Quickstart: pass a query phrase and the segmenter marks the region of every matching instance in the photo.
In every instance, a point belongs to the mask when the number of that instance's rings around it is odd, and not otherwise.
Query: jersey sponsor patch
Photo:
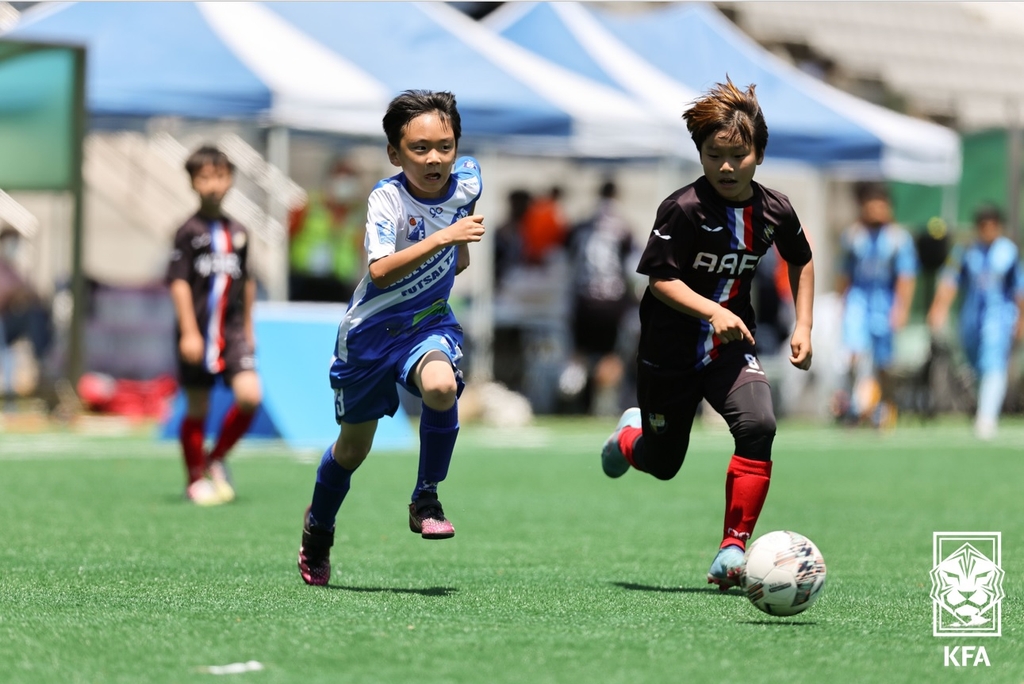
[[[425,221],[423,216],[409,216],[406,235],[407,240],[414,242],[422,241],[425,237],[426,227]]]
[[[709,252],[698,252],[691,267],[697,271],[723,275],[741,275],[747,272],[755,272],[761,256],[754,253],[727,253],[720,256]]]

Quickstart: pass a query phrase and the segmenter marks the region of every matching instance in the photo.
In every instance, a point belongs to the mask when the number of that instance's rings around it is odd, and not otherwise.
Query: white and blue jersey
[[[898,277],[916,277],[918,269],[917,255],[911,235],[904,228],[891,223],[878,229],[870,229],[858,223],[844,231],[841,242],[841,272],[847,277],[849,284],[845,297],[843,317],[843,341],[848,350],[858,354],[870,353],[876,365],[884,367],[892,362],[893,351],[891,313],[895,298],[895,287]]]
[[[1024,273],[1020,267],[1018,247],[1006,237],[999,237],[989,245],[976,242],[953,249],[940,275],[941,281],[959,288],[962,302],[959,317],[959,328],[965,353],[973,367],[981,373],[1007,369],[1014,327],[1018,316],[1017,299],[1024,295]]]
[[[339,422],[362,422],[394,414],[399,404],[395,383],[400,383],[416,395],[420,393],[408,377],[415,363],[427,352],[435,349],[446,353],[454,366],[461,357],[462,331],[448,303],[455,276],[458,248],[453,245],[436,252],[410,274],[387,288],[374,286],[368,272],[360,281],[339,327],[330,373],[331,386],[336,390],[336,416]],[[483,188],[478,162],[470,157],[461,157],[455,163],[447,191],[441,198],[419,199],[409,192],[404,173],[379,181],[368,199],[365,246],[370,263],[417,243],[470,214]]]

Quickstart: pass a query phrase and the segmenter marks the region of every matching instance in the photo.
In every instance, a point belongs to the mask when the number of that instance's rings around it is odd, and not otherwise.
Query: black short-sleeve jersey
[[[760,258],[774,245],[789,264],[803,265],[811,261],[811,250],[796,213],[785,195],[752,181],[753,196],[745,202],[729,202],[715,191],[704,176],[695,182],[676,191],[662,202],[637,272],[651,277],[680,280],[700,295],[719,303],[741,317],[751,332],[755,331],[755,318],[750,299],[751,284]],[[673,369],[702,368],[717,358],[720,342],[709,323],[678,311],[656,298],[648,287],[641,302],[641,336],[638,355],[646,363]]]
[[[208,343],[225,339],[225,329],[243,324],[245,282],[247,278],[248,231],[239,223],[227,217],[219,220],[208,219],[197,215],[190,218],[177,230],[166,278],[167,284],[179,279],[186,281],[192,292],[193,305],[199,329]]]

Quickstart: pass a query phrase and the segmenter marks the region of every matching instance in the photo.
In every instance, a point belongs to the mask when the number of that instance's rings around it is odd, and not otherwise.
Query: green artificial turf
[[[698,426],[684,467],[674,481],[660,482],[634,471],[610,481],[600,471],[597,454],[614,420],[547,420],[519,430],[465,427],[441,498],[459,533],[453,540],[425,541],[408,532],[406,506],[416,473],[415,452],[374,453],[358,473],[339,519],[330,588],[306,587],[295,568],[303,512],[310,498],[318,453],[296,453],[274,442],[246,441],[231,458],[239,499],[230,505],[202,510],[182,501],[182,468],[176,444],[143,437],[90,437],[68,433],[0,436],[0,682],[92,683],[183,682],[539,683],[784,682],[1024,682],[1024,520],[1020,487],[1024,479],[1024,423],[1007,423],[993,444],[975,442],[965,421],[902,426],[893,434],[782,424],[776,441],[773,485],[755,536],[776,529],[794,529],[816,541],[829,567],[825,590],[811,610],[789,619],[760,614],[736,589],[722,595],[704,580],[721,536],[724,475],[732,443],[726,431]],[[936,531],[1001,531],[1005,594],[1001,638],[939,638],[932,636],[932,535]],[[991,666],[956,668],[944,665],[943,647],[984,645]],[[252,661],[263,670],[217,677],[201,668]]]

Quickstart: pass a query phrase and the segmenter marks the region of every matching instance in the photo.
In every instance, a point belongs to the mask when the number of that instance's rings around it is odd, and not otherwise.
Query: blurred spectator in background
[[[598,415],[617,415],[622,409],[621,387],[629,354],[619,345],[623,316],[637,304],[630,283],[630,275],[635,269],[636,245],[630,226],[624,218],[617,199],[618,191],[615,181],[607,180],[600,186],[597,207],[590,218],[574,226],[568,235],[567,244],[572,282],[572,321],[573,357],[560,378],[559,389],[564,398],[580,397],[577,403],[586,412]]]
[[[522,256],[525,263],[539,265],[544,263],[551,252],[564,246],[568,230],[568,224],[561,206],[563,191],[562,186],[554,185],[547,194],[532,199],[522,219]]]
[[[332,164],[324,189],[309,193],[307,204],[292,214],[289,227],[290,251],[289,299],[293,301],[348,302],[365,270],[364,244],[366,207],[363,190],[356,170],[347,159],[338,159]]]
[[[23,244],[21,233],[10,226],[3,226],[0,230],[0,389],[5,393],[11,391],[12,375],[15,370],[8,365],[9,346],[21,339],[27,339],[31,344],[40,377],[37,387],[50,381],[52,374],[48,357],[53,337],[53,332],[49,304],[22,274],[18,259]]]
[[[920,265],[919,284],[923,301],[927,303],[933,300],[936,290],[938,273],[945,263],[950,253],[951,236],[945,221],[939,217],[932,217],[917,235],[915,241]]]
[[[531,199],[530,193],[522,189],[514,189],[508,195],[508,212],[505,222],[496,230],[494,238],[495,244],[494,286],[496,292],[500,289],[511,270],[523,261],[523,219],[530,205]]]
[[[777,248],[771,247],[762,258],[754,277],[753,285],[757,330],[756,344],[759,355],[770,356],[780,354],[785,344],[785,355],[789,355],[788,341],[795,321],[795,311],[791,288],[789,283],[787,264],[778,253]]]
[[[907,230],[894,222],[890,196],[884,184],[860,183],[854,188],[860,211],[859,220],[844,231],[840,242],[839,291],[844,297],[842,331],[844,345],[849,355],[849,376],[847,390],[836,397],[834,412],[847,423],[868,420],[876,427],[892,427],[896,422],[896,409],[891,369],[894,359],[894,337],[907,323],[918,271],[918,263],[913,239]]]
[[[928,313],[928,325],[936,334],[945,328],[949,310],[959,291],[963,294],[959,315],[960,341],[978,382],[978,397],[975,421],[975,434],[982,439],[990,439],[995,435],[1007,388],[1009,361],[1013,345],[1021,339],[1024,322],[1021,315],[1024,310],[1024,280],[1017,246],[1003,234],[1004,222],[1001,210],[992,204],[978,208],[974,217],[975,235],[969,244],[955,247],[941,273],[935,296]]]

